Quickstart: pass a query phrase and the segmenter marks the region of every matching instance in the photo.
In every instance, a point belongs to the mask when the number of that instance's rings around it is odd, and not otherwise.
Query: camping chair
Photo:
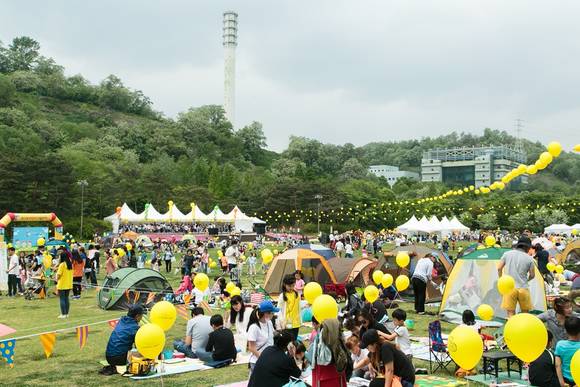
[[[430,373],[432,374],[439,369],[444,369],[448,371],[447,368],[449,364],[454,363],[448,353],[447,344],[443,341],[441,329],[441,325],[439,319],[429,323],[428,329],[429,333],[429,357]],[[437,364],[435,368],[432,365],[434,361]]]

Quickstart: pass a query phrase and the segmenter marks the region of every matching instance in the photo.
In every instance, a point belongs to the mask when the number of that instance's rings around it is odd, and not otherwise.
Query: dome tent
[[[99,307],[106,310],[113,309],[119,310],[128,309],[131,304],[140,303],[145,306],[150,294],[155,292],[155,297],[148,303],[151,305],[164,298],[165,294],[173,292],[172,288],[164,276],[158,272],[150,269],[122,268],[115,271],[105,278],[103,285],[99,291],[97,297]]]

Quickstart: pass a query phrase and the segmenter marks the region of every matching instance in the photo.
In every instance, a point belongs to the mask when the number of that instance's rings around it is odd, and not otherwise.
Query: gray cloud
[[[232,1],[114,1],[84,2],[62,1],[40,2],[15,0],[4,2],[0,18],[0,39],[6,41],[17,35],[29,35],[42,42],[43,52],[66,66],[68,74],[82,73],[95,83],[111,73],[119,75],[129,86],[143,90],[155,102],[155,108],[171,116],[192,106],[221,102],[223,86],[221,34],[221,13],[232,8],[240,14],[240,44],[237,51],[237,127],[255,120],[263,122],[270,148],[280,150],[286,146],[289,134],[303,135],[334,143],[384,141],[448,133],[452,130],[476,132],[486,127],[513,130],[514,118],[526,119],[525,136],[533,140],[548,141],[556,138],[571,147],[578,139],[576,124],[580,118],[580,49],[576,42],[580,27],[576,20],[580,10],[580,3],[570,0],[550,3],[532,0],[502,1],[378,1]]]

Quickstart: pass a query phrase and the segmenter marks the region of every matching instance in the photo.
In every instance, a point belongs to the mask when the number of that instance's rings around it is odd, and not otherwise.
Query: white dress
[[[247,329],[249,322],[250,316],[254,309],[248,306],[245,309],[242,321],[239,320],[239,316],[236,316],[235,325],[234,323],[235,328],[234,339],[236,348],[243,352],[247,352]],[[231,324],[229,318],[226,322],[226,327],[231,329]]]

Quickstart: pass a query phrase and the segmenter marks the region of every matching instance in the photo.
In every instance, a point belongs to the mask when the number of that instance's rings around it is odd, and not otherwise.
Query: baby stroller
[[[29,276],[24,284],[25,291],[24,292],[24,296],[26,300],[31,300],[35,298],[35,295],[39,295],[39,298],[43,298],[46,294],[45,287],[45,278],[43,274],[38,277]]]

